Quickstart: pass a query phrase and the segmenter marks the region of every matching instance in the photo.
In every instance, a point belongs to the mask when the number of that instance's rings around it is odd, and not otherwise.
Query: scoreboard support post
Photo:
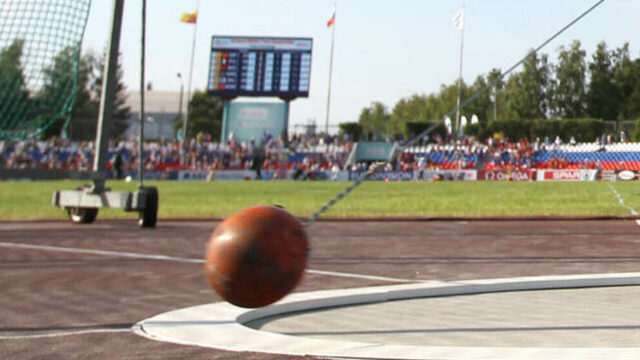
[[[221,138],[221,143],[226,143],[227,139],[225,139],[227,132],[229,120],[229,110],[231,102],[231,100],[225,99],[223,99],[223,114],[221,134],[220,136]]]
[[[291,100],[285,100],[285,105],[284,124],[284,133],[285,141],[287,141],[289,133],[288,130],[289,124],[290,104]]]

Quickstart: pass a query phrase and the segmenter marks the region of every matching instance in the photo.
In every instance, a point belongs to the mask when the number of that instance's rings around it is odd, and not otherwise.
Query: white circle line
[[[530,347],[465,347],[392,345],[307,338],[266,332],[246,327],[245,323],[266,317],[308,310],[395,300],[443,296],[449,296],[514,291],[640,285],[640,273],[615,274],[572,275],[462,281],[447,283],[437,282],[322,291],[292,294],[279,303],[261,309],[242,309],[226,303],[215,303],[171,311],[139,322],[136,333],[147,338],[167,342],[226,350],[282,354],[286,355],[382,359],[430,359],[451,360],[455,359],[490,360],[502,359],[519,360],[543,360],[547,359],[564,360],[581,358],[598,359],[640,359],[640,340],[638,347],[628,348],[578,348],[558,348]]]

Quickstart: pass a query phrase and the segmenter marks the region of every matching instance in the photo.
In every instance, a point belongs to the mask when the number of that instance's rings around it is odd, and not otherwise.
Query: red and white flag
[[[327,28],[329,28],[335,24],[336,12],[335,6],[334,9],[333,13],[331,17],[328,21],[327,24]]]

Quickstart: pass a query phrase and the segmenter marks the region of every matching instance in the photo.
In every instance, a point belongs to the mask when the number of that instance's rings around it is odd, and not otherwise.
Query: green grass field
[[[640,184],[633,182],[583,182],[579,183],[523,182],[371,182],[364,184],[324,215],[332,217],[391,216],[444,216],[459,217],[560,215],[568,216],[592,215],[596,216],[619,215],[630,215],[630,211],[619,203],[610,186],[618,191],[628,206],[640,211]],[[249,206],[258,205],[280,204],[296,215],[307,217],[349,184],[345,182],[178,182],[162,181],[146,183],[159,188],[160,198],[159,218],[224,217]],[[39,182],[0,182],[0,220],[39,219],[62,219],[67,217],[65,212],[51,205],[53,190],[73,189],[83,183],[71,181],[43,181]],[[102,209],[98,218],[135,218],[137,214],[114,209]],[[135,191],[137,184],[113,181],[106,185],[113,189]]]

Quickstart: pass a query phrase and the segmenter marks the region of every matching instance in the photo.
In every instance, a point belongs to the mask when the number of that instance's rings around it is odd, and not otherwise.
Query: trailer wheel
[[[99,209],[95,208],[81,208],[75,207],[73,208],[67,208],[70,220],[74,223],[79,224],[88,224],[92,223],[96,220]]]
[[[159,201],[158,196],[158,192],[156,187],[142,187],[139,191],[145,192],[144,203],[144,209],[139,212],[138,223],[140,227],[145,228],[153,228],[156,226],[157,220],[158,205]]]

